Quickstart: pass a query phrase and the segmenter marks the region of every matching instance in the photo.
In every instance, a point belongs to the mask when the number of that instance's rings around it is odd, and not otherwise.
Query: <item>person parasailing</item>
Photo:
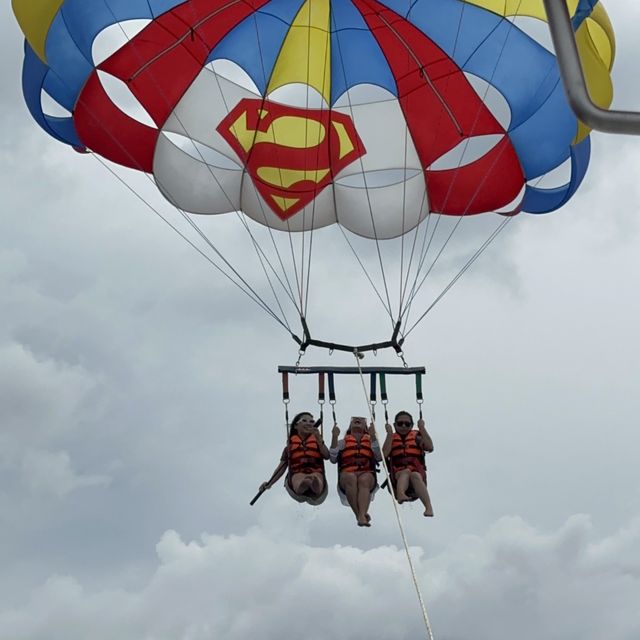
[[[271,488],[288,470],[285,487],[292,498],[299,502],[305,502],[314,506],[321,504],[326,498],[328,490],[325,474],[324,461],[329,459],[330,455],[319,429],[320,421],[314,421],[313,415],[308,412],[301,412],[294,417],[291,423],[287,445],[283,451],[280,463],[269,480],[261,484],[260,489],[261,493]]]
[[[355,515],[358,526],[366,527],[371,526],[371,519],[368,511],[373,496],[378,487],[376,478],[377,462],[381,460],[381,454],[379,444],[376,438],[374,424],[369,425],[368,430],[365,417],[352,417],[344,438],[339,440],[340,430],[336,423],[332,430],[332,439],[330,449],[330,458],[332,462],[338,465],[338,491],[342,504],[350,506]]]
[[[383,447],[383,454],[388,461],[394,494],[399,503],[420,499],[424,507],[424,517],[433,517],[433,509],[427,487],[425,452],[432,453],[434,449],[433,440],[426,430],[424,419],[420,418],[417,424],[417,430],[413,428],[413,417],[408,411],[400,411],[395,416],[394,425],[385,424],[387,434]]]

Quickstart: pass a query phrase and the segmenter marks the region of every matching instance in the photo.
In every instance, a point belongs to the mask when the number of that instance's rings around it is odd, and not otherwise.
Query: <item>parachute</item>
[[[465,217],[491,212],[507,216],[548,213],[565,205],[586,175],[590,154],[589,130],[579,122],[567,104],[540,0],[14,0],[12,8],[26,37],[23,82],[26,105],[42,128],[59,141],[123,166],[151,174],[161,194],[181,211],[199,214],[220,214],[239,211],[260,225],[286,233],[307,232],[336,224],[357,236],[379,240],[403,237],[433,215]],[[613,31],[602,3],[592,0],[567,0],[590,93],[596,103],[605,108],[612,102],[611,70],[615,49]]]

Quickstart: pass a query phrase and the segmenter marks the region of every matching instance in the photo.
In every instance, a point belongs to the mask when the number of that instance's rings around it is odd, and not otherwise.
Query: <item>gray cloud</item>
[[[366,551],[347,546],[319,547],[254,527],[244,534],[227,537],[208,535],[187,543],[173,530],[165,533],[157,546],[158,566],[141,589],[89,590],[71,576],[52,576],[21,606],[0,613],[0,626],[10,637],[22,640],[37,640],[62,635],[71,640],[88,637],[134,639],[145,637],[198,640],[221,637],[240,640],[257,634],[266,639],[302,636],[317,640],[334,637],[356,640],[365,637],[414,638],[426,636],[402,550],[386,546]],[[640,523],[636,520],[617,532],[598,539],[587,516],[574,516],[554,532],[540,532],[519,518],[502,518],[483,535],[464,536],[450,543],[442,553],[429,557],[415,547],[413,555],[437,636],[447,640],[521,637],[525,640],[543,636],[590,640],[606,637],[616,640],[631,640],[639,633],[634,592],[638,584]]]
[[[91,637],[245,638],[249,629],[266,629],[274,638],[299,594],[314,594],[313,619],[337,618],[330,634],[357,637],[350,610],[359,611],[376,632],[391,627],[384,603],[399,592],[389,637],[417,637],[421,626],[400,553],[387,545],[398,537],[386,495],[375,500],[374,525],[365,538],[332,494],[322,508],[308,513],[275,488],[252,510],[245,504],[276,464],[284,440],[277,364],[296,361],[296,345],[94,162],[49,141],[29,119],[19,94],[20,42],[7,4],[0,9],[3,136],[0,145],[3,203],[0,223],[0,522],[1,526],[0,635],[13,638]],[[638,398],[638,306],[637,140],[595,135],[592,167],[582,189],[565,209],[552,216],[518,218],[412,335],[406,349],[409,363],[428,365],[426,416],[437,444],[429,472],[437,518],[428,524],[411,508],[405,511],[409,536],[424,549],[418,563],[439,638],[553,637],[635,639],[633,602],[637,601],[637,515],[640,511],[636,466]],[[316,335],[356,341],[375,339],[388,332],[388,321],[345,245],[328,233],[317,235],[310,315]],[[235,221],[198,219],[208,232],[269,295],[252,250]],[[640,104],[634,68],[634,8],[611,7],[618,15],[621,99]],[[431,292],[445,285],[479,235],[487,233],[483,220],[464,220],[459,247],[449,246]],[[367,409],[359,379],[339,379],[337,411],[340,422]],[[315,379],[292,378],[292,409],[317,408]],[[390,410],[415,406],[411,381],[389,380]],[[352,365],[353,358],[309,352],[302,362]],[[176,219],[145,178],[126,177],[143,193]],[[400,364],[394,356],[368,356],[362,364]],[[377,253],[356,244],[375,272]],[[590,513],[594,524],[578,517],[559,527],[572,512]],[[251,442],[239,460],[238,442]],[[159,544],[160,561],[152,546],[168,530]]]

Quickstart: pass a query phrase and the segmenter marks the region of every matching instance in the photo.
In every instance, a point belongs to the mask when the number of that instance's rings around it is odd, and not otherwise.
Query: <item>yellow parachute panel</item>
[[[12,0],[12,5],[13,11],[21,28],[26,38],[30,45],[41,59],[46,63],[45,43],[50,27],[64,0]]]

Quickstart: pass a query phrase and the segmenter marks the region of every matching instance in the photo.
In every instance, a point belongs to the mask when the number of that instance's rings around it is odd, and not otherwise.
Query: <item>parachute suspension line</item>
[[[290,330],[285,321],[277,316],[273,311],[262,299],[259,295],[242,277],[236,270],[225,262],[231,271],[241,282],[238,282],[209,256],[204,252],[172,223],[155,207],[147,200],[133,187],[116,172],[97,154],[91,153],[93,157],[126,188],[130,191],[157,216],[180,237],[234,285],[238,288],[285,329],[290,332]]]
[[[410,313],[411,304],[434,267],[454,233],[458,227],[462,220],[462,216],[461,216],[444,244],[439,251],[435,259],[423,277],[420,283],[410,297],[407,307],[407,315],[405,321],[405,327],[408,323],[408,317]],[[513,220],[513,215],[502,220],[499,224],[496,230],[491,233],[488,240],[483,243],[480,250],[473,255],[469,262],[465,265],[456,279],[462,275],[492,241],[499,232],[506,226],[505,221]],[[438,299],[442,296],[440,295]]]
[[[303,309],[298,307],[294,299],[295,295],[290,281],[288,275],[288,271],[285,267],[271,227],[268,223],[263,202],[261,198],[257,196],[257,200],[260,205],[265,227],[267,228],[276,254],[291,294],[291,299],[299,315],[303,315]],[[260,36],[260,32],[257,23],[257,14],[255,11],[252,16],[256,35],[256,40],[258,48],[263,77],[266,81],[267,76]],[[226,99],[222,93],[227,111]],[[216,73],[216,80],[219,86],[219,81]],[[242,181],[247,174],[244,171]],[[282,178],[281,169],[279,169],[281,178]]]
[[[421,248],[419,254],[422,256],[428,235],[430,223],[433,215],[431,211],[427,211],[426,219],[426,223],[416,225],[416,227],[409,262],[409,267],[407,270],[406,278],[403,285],[401,297],[400,314],[401,318],[404,307],[404,301],[409,281],[416,247],[421,225],[424,229],[424,234]],[[425,204],[427,197],[427,192],[425,188],[422,199],[420,211]],[[417,271],[421,268],[421,263],[419,260]]]
[[[389,317],[392,328],[394,325],[394,320],[390,304],[386,304],[381,294],[353,245],[337,217],[337,203],[335,193],[335,189],[333,189],[333,197],[334,209],[336,212],[337,225],[344,239],[348,246],[377,297],[380,301],[385,311]],[[343,76],[345,73],[344,62],[340,53],[340,57],[342,64],[342,68]],[[340,48],[338,44],[338,50],[340,51]]]
[[[289,240],[289,248],[291,255],[291,260],[294,271],[297,295],[297,300],[294,305],[300,318],[304,318],[305,314],[303,289],[304,285],[304,276],[303,257],[299,269],[296,257],[296,253],[293,246],[292,231],[287,220],[287,232]],[[254,189],[256,192],[256,199],[260,206],[265,225],[268,229],[282,269],[293,297],[293,291],[289,278],[278,249],[271,229],[268,223],[263,202],[254,184]],[[260,34],[257,23],[257,18],[254,12],[253,19],[263,76],[265,80],[265,86],[268,86],[268,80],[260,38]],[[280,166],[278,170],[281,183],[283,182],[282,168]],[[304,221],[305,213],[303,210],[303,222],[302,243],[304,243]],[[243,181],[246,175],[246,170],[243,175]],[[301,254],[304,256],[304,249]],[[263,103],[266,99],[267,98],[263,98]]]
[[[394,320],[391,308],[385,302],[381,294],[372,279],[361,259],[358,255],[341,224],[339,222],[337,226],[338,226],[344,238],[372,287],[389,317],[393,327]]]
[[[302,287],[300,277],[298,270],[293,242],[293,236],[290,225],[289,221],[287,219],[287,229],[292,262],[294,270],[295,279],[296,283],[296,289],[299,300],[299,304],[296,305],[300,312],[301,317],[303,317],[303,304]]]
[[[426,218],[427,218],[421,249],[419,253],[421,257],[419,261],[414,282],[412,286],[412,293],[418,278],[427,254],[442,214],[438,214],[438,220],[437,220],[428,244],[426,245],[431,219],[433,215],[429,208]],[[399,317],[402,318],[404,314],[404,302],[407,288],[410,278],[410,268],[408,268],[406,278],[402,290]],[[463,3],[461,9],[456,35],[454,42],[453,49],[454,55],[458,44],[461,26],[467,3]],[[394,31],[394,33],[417,63],[420,67],[420,64],[408,43],[403,40],[400,35]],[[411,265],[418,236],[418,227],[416,229],[410,260]],[[437,133],[440,128],[443,115],[442,110],[438,115],[438,119],[434,128]],[[425,185],[425,193],[424,191],[420,212],[427,198],[427,192]],[[414,6],[419,0],[413,0],[407,15],[411,12]],[[446,89],[448,89],[450,78],[448,75]],[[436,93],[435,88],[430,84],[432,90]],[[428,81],[427,76],[424,80]],[[426,171],[427,167],[422,170]]]
[[[314,196],[311,206],[311,221],[309,237],[308,259],[306,267],[306,283],[304,276],[304,235],[306,226],[304,223],[304,216],[306,216],[306,206],[303,210],[303,257],[302,255],[303,269],[304,303],[303,312],[304,318],[308,320],[308,307],[311,282],[311,274],[313,241],[315,226],[317,198]],[[309,92],[311,73],[310,67],[311,63],[311,37],[312,29],[310,23],[307,30],[307,73],[306,106],[309,111]],[[329,57],[330,47],[326,46],[324,53],[324,60],[321,86],[325,88],[327,81],[327,69],[330,74],[330,61]],[[315,162],[313,166],[315,167],[319,166],[320,160],[320,142],[319,138],[316,142]],[[309,125],[308,121],[305,127],[305,145],[308,149],[309,139]],[[325,108],[324,100],[320,105],[320,112]],[[328,106],[330,110],[330,96]],[[308,19],[311,21],[311,14]]]
[[[488,178],[491,171],[498,161],[504,151],[504,148],[499,151],[491,166],[477,186],[466,209],[459,218],[451,232],[438,252],[435,258],[418,284],[417,284],[429,250],[439,223],[442,217],[440,212],[426,248],[422,255],[419,267],[417,271],[405,309],[401,311],[401,316],[404,320],[405,330],[408,325],[412,303],[427,278],[432,271],[447,245],[459,227],[463,218],[467,216],[471,204]],[[480,252],[475,254],[470,261],[456,277],[436,299],[419,319],[422,319],[464,273],[491,242],[496,235],[492,234],[488,244],[483,244]],[[514,26],[512,21],[508,20],[507,31],[482,98],[484,103],[499,63],[503,55],[509,35]],[[456,174],[460,169],[465,152],[469,145],[469,139],[467,139],[455,170]],[[464,13],[465,5],[463,5],[458,24],[458,28],[454,50],[457,45]],[[452,192],[455,179],[451,183],[445,197],[443,207],[447,202]],[[473,131],[480,116],[480,107],[476,114],[471,130]],[[523,0],[519,1],[514,13],[518,15]],[[498,233],[507,225],[500,224]]]
[[[367,201],[376,247],[377,255],[383,283],[387,304],[391,318],[391,324],[394,325],[392,307],[387,280],[385,272],[383,259],[380,247],[380,242],[378,237],[368,184],[362,155],[358,159],[362,173]],[[339,38],[336,38],[336,42],[343,75],[346,79],[346,71]],[[348,90],[346,92],[349,110],[352,121],[355,120],[353,105]]]
[[[440,213],[437,220],[426,248],[423,252],[419,268],[418,268],[406,308],[402,314],[404,316],[406,310],[408,315],[413,299],[431,271],[446,246],[460,224],[463,217],[467,215],[468,207],[456,224],[454,229],[444,244],[422,280],[420,285],[416,287],[420,274],[440,221],[443,215]],[[466,5],[463,5],[459,19],[454,46],[454,52],[456,50],[459,38]],[[507,34],[498,57],[494,66],[490,79],[493,79],[499,62],[503,54],[508,34]],[[462,160],[469,144],[468,138],[465,142],[464,150],[460,157],[455,171],[458,172],[461,166]],[[455,179],[452,182],[446,195],[444,203],[446,204],[452,192]],[[471,129],[473,129],[478,120],[480,114],[480,110],[478,110]],[[486,174],[476,191],[475,196],[486,180],[487,176]],[[482,99],[486,98],[488,91],[488,84]],[[520,0],[515,12],[518,13],[522,0]],[[509,29],[513,28],[513,23],[510,23]],[[470,203],[474,200],[472,196]]]
[[[411,250],[407,266],[406,277],[402,278],[400,284],[401,290],[400,294],[399,317],[401,317],[407,288],[409,281],[414,259],[417,242],[421,226],[425,226],[425,240],[423,240],[422,249],[426,240],[432,214],[429,210],[427,205],[426,221],[426,225],[421,225],[420,215],[427,202],[427,192],[425,184],[425,188],[418,211],[418,218],[415,227],[411,246]]]
[[[290,298],[295,308],[296,304],[290,285],[288,291],[278,274],[256,239],[243,215],[237,211],[235,205],[225,190],[203,155],[200,149],[194,142],[176,110],[174,115],[188,139],[192,141],[193,148],[217,185],[227,200],[231,210],[235,212],[236,216],[243,225],[250,238],[264,274],[285,322],[291,334],[291,329],[277,294],[265,266],[266,262],[285,292]],[[226,110],[230,111],[225,94],[221,87],[218,73],[213,72],[217,87]],[[168,106],[169,102],[160,84],[154,74],[151,74],[157,89]],[[196,28],[201,26],[202,22],[197,22],[197,16],[193,4],[190,4],[194,20],[196,20]],[[193,219],[187,215],[188,222],[200,232],[199,228]],[[208,55],[209,51],[203,41],[203,49]],[[211,244],[205,233],[203,237],[207,243]],[[286,270],[282,267],[283,272],[286,280]],[[192,36],[195,29],[192,28]]]
[[[402,314],[404,320],[405,330],[408,325],[411,308],[414,300],[457,230],[468,212],[468,209],[459,217],[452,230],[439,250],[437,254],[418,284],[417,285],[418,272],[410,293],[407,304]],[[430,305],[429,310],[431,309],[467,270],[492,241],[499,232],[506,226],[505,220],[511,220],[514,216],[510,216],[502,221],[498,226],[497,230],[492,233],[489,238],[471,258],[461,271],[447,287],[439,294],[434,302]],[[498,153],[491,166],[483,178],[478,185],[470,201],[475,197],[486,181],[490,172],[500,158],[506,147],[503,147]],[[423,256],[425,259],[439,221],[440,222],[442,216],[440,214],[435,226],[426,251]],[[426,315],[427,311],[421,316],[421,320]],[[423,259],[421,266],[425,263]],[[450,188],[447,199],[451,190]]]
[[[468,261],[459,272],[431,304],[426,310],[413,324],[410,329],[405,332],[405,337],[409,335],[416,327],[430,312],[465,273],[502,231],[514,218],[510,217],[502,221],[498,227]]]
[[[248,289],[244,288],[227,273],[188,238],[171,223],[132,186],[103,161],[96,153],[90,154],[119,181],[184,240],[206,259],[209,263],[222,273],[231,282],[241,290],[290,333],[292,333],[285,318],[280,319],[264,300],[260,296],[230,264],[219,250],[215,249],[217,254],[230,270]],[[95,122],[119,149],[132,161],[132,165],[144,174],[149,181],[162,187],[162,183],[158,180],[154,180],[149,176],[126,148],[113,135],[110,130],[103,125],[92,109],[88,107],[88,112],[92,115]],[[65,87],[69,88],[68,83],[53,69],[49,69]],[[171,205],[184,218],[185,212],[171,202]],[[108,6],[115,22],[119,23],[110,7]],[[125,31],[125,36],[129,42],[128,35]]]
[[[291,254],[291,259],[295,277],[297,297],[298,301],[293,303],[296,309],[300,318],[304,317],[304,311],[302,286],[295,254],[292,237],[292,232],[288,219],[287,222],[287,232],[289,240],[289,247]],[[268,228],[282,268],[293,296],[292,288],[286,270],[284,266],[269,224],[268,223],[264,206],[262,199],[255,186],[253,185],[257,200],[260,206],[265,225]],[[256,34],[256,41],[258,45],[260,62],[265,83],[265,87],[268,87],[270,77],[267,76],[263,52],[260,39],[260,32],[258,28],[256,14],[254,11],[253,16],[253,21]],[[282,184],[283,182],[282,168],[278,167],[279,177]],[[246,170],[241,178],[244,182],[246,175]],[[275,137],[277,132],[273,131],[274,140],[277,144]],[[263,98],[263,105],[266,100],[266,95]],[[275,67],[271,71],[272,74]]]
[[[428,75],[423,71],[422,75],[425,81],[429,86],[436,97],[439,101],[454,125],[462,136],[463,131],[455,116],[440,93],[437,89]],[[388,29],[403,46],[414,60],[417,66],[422,68],[420,61],[413,51],[411,47],[390,23],[380,14],[380,18]],[[419,276],[419,272],[425,260],[421,260],[419,268],[416,273],[416,282]],[[403,315],[403,310],[401,305],[398,312],[399,320]],[[461,12],[458,27],[458,33],[459,33],[462,16]],[[404,201],[403,203],[403,233],[404,231]],[[448,199],[451,190],[451,186],[444,202]],[[461,159],[458,164],[457,170],[461,167]],[[437,222],[432,235],[432,238],[437,228]],[[479,116],[479,111],[476,115],[476,122]],[[405,161],[406,159],[406,146],[405,148]],[[430,241],[426,251],[431,244]],[[405,163],[405,172],[406,170],[406,161]],[[406,179],[405,181],[405,189],[406,187]]]
[[[235,205],[225,190],[203,155],[199,147],[192,141],[193,148],[217,185],[226,198],[230,208],[241,222],[250,238],[261,267],[264,273],[277,305],[290,333],[292,332],[285,313],[265,266],[265,261],[295,307],[296,305],[292,290],[287,278],[286,269],[281,265],[285,279],[289,285],[288,291],[280,277],[256,239],[243,215],[237,211]],[[206,235],[198,226],[192,218],[183,212],[183,216],[187,221],[215,251],[217,251]],[[227,111],[229,110],[225,94],[222,89],[218,75],[215,71],[213,74],[221,97]],[[191,140],[191,137],[187,128],[182,121],[176,110],[174,116],[184,132],[186,137]],[[170,103],[156,77],[152,74],[156,88],[168,105]],[[195,20],[197,18],[193,5],[190,6]]]
[[[303,221],[302,222],[301,245],[301,257],[300,261],[301,267],[301,304],[303,317],[307,318],[306,309],[307,298],[304,291],[308,294],[308,287],[305,291],[305,253],[306,245],[305,241],[307,209],[305,205],[302,210]],[[305,101],[305,108],[308,113],[309,110],[309,91],[310,69],[311,33],[311,24],[307,25],[307,53],[306,76]],[[307,121],[305,125],[305,149],[309,149],[309,127]],[[311,240],[313,236],[313,226],[315,215],[315,198],[312,205]],[[309,267],[310,269],[311,250],[311,246],[309,249]],[[305,169],[307,169],[307,159],[305,159]],[[312,19],[309,14],[309,21]]]
[[[429,236],[429,228],[432,216],[432,212],[428,209],[427,218],[422,245],[419,254],[421,257],[419,261],[411,291],[413,293],[434,235],[442,215],[438,213],[438,219],[436,220],[435,227],[427,245],[427,239]],[[455,55],[460,38],[461,26],[463,21],[466,8],[466,2],[461,6],[461,10],[453,46],[453,51],[452,58],[455,59]],[[404,302],[407,288],[410,278],[410,269],[409,267],[402,291],[400,309],[400,317],[404,317]],[[418,229],[416,227],[410,260],[411,265],[418,236]],[[436,133],[440,128],[443,114],[440,111],[435,127]],[[407,15],[411,12],[419,0],[413,0]],[[423,200],[420,211],[424,205],[427,195],[426,188],[423,196]],[[446,80],[447,84],[445,89],[449,89],[450,76]]]
[[[266,278],[282,315],[283,323],[290,334],[292,332],[286,316],[271,280],[264,265],[265,260],[285,291],[284,285],[275,270],[255,239],[248,226],[236,210],[236,215],[241,219],[249,235]],[[207,236],[189,215],[185,212],[177,207],[175,207],[179,213],[217,255],[236,273],[236,271],[222,254],[213,244]],[[215,175],[206,161],[197,145],[192,141],[194,149],[218,186],[220,190],[226,198],[231,210],[235,210],[235,205]],[[109,5],[107,3],[107,7],[113,18],[115,23],[117,23],[125,38],[130,44],[131,40]],[[160,96],[169,104],[167,97],[160,84],[154,74],[151,74],[155,86]],[[191,139],[188,131],[177,112],[174,112],[174,116],[187,137]],[[227,108],[225,96],[220,86],[218,76],[214,72],[219,91]],[[208,16],[196,24],[196,27],[190,30],[193,39],[194,30],[213,16]],[[117,142],[105,126],[101,128],[115,141]],[[142,70],[141,68],[133,77],[135,78]],[[194,14],[194,19],[196,18],[195,11],[192,5],[192,10]],[[150,61],[146,66],[148,66],[154,61]],[[286,272],[283,268],[283,270],[286,278]],[[173,46],[178,46],[178,42]]]
[[[417,596],[421,610],[423,619],[427,633],[428,640],[434,640],[434,636],[427,609],[420,587],[410,551],[409,545],[401,515],[399,510],[399,506],[392,491],[390,493],[395,514],[404,548],[410,571],[412,580]],[[374,408],[367,396],[367,391],[363,373],[360,363],[359,353],[355,350],[354,355],[359,373],[364,393],[367,400],[371,421],[374,426],[374,433],[377,440],[379,441],[375,425],[375,417]],[[381,460],[388,485],[391,488],[391,476],[385,456],[382,455]]]
[[[292,331],[281,303],[266,269],[263,259],[262,253],[251,233],[247,228],[252,239],[257,256],[270,288],[275,299],[283,320],[291,334]],[[222,257],[222,255],[206,234],[184,210],[179,210],[182,217],[196,232],[211,249]]]
[[[404,137],[404,165],[402,207],[402,223],[401,246],[401,250],[399,276],[399,283],[398,294],[399,298],[398,303],[398,316],[400,315],[402,308],[402,291],[404,260],[405,238],[406,208],[406,194],[407,172],[408,148],[408,126],[405,126]],[[418,211],[418,219],[416,222],[416,226],[419,224],[421,207]],[[426,186],[425,188],[425,195],[426,193]]]

